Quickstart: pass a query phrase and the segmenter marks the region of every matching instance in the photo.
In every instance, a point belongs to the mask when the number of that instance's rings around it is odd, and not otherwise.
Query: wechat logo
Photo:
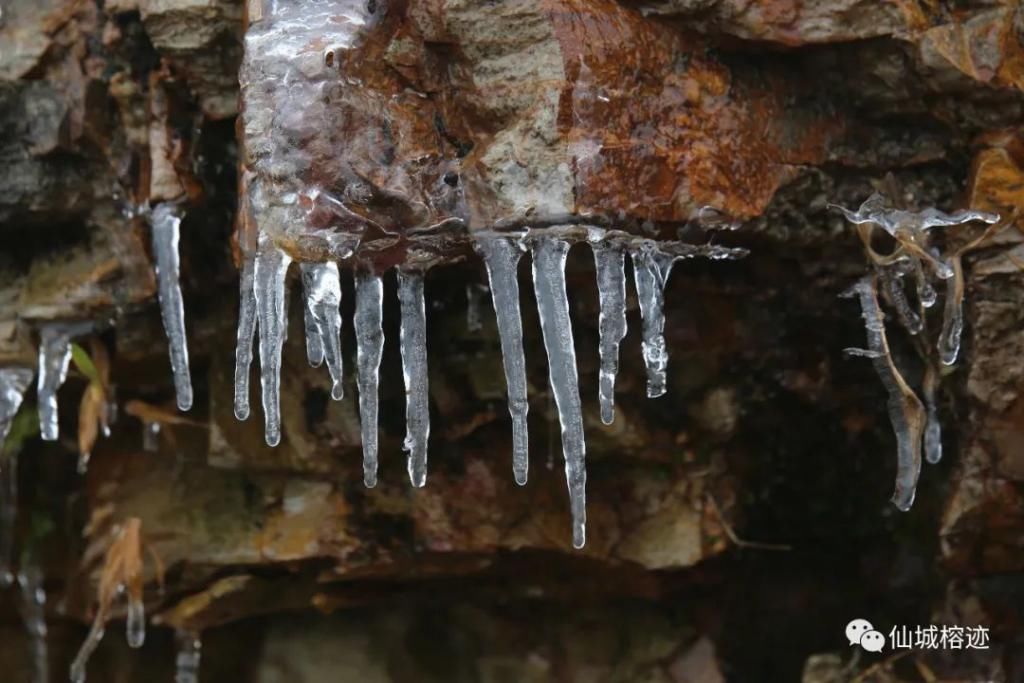
[[[874,628],[870,622],[864,619],[854,619],[847,624],[845,631],[850,646],[858,645],[866,651],[871,652],[881,652],[885,646],[886,642],[885,636]]]

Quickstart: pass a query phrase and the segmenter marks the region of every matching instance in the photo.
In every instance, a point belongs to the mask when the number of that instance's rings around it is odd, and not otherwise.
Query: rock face
[[[916,656],[872,670],[879,680],[909,680],[914,658],[940,678],[1014,680],[1021,675],[1019,601],[1024,570],[1024,463],[1020,456],[1022,267],[1021,10],[1018,2],[644,0],[464,0],[232,2],[228,0],[7,1],[0,9],[0,366],[34,367],[41,327],[84,321],[94,332],[78,339],[97,369],[75,363],[59,396],[62,441],[45,444],[15,418],[7,454],[19,449],[20,496],[1,500],[4,521],[16,510],[14,564],[45,575],[51,670],[63,672],[85,633],[113,529],[139,519],[151,627],[143,657],[128,651],[114,625],[90,664],[92,680],[170,679],[175,645],[203,632],[203,676],[249,681],[362,680],[708,681],[849,678],[880,660],[869,654],[851,664],[843,626],[857,616],[881,629],[930,623],[990,627],[991,647],[966,656]],[[529,227],[585,239],[588,225],[621,232],[622,239],[749,248],[750,257],[737,262],[680,261],[665,289],[666,397],[646,399],[640,299],[628,285],[613,424],[602,424],[598,402],[601,314],[592,255],[583,244],[568,251],[566,282],[587,446],[588,545],[573,551],[560,453],[560,428],[527,261],[519,263],[530,474],[526,487],[514,485],[502,350],[474,238]],[[946,456],[921,474],[917,501],[907,514],[889,507],[895,445],[872,364],[842,356],[865,335],[856,305],[837,299],[867,268],[858,235],[827,204],[859,205],[889,173],[900,183],[907,208],[974,209],[1002,214],[1001,230],[964,255],[967,324],[960,363],[945,373],[938,393]],[[281,443],[269,448],[260,420],[237,421],[233,404],[238,268],[252,262],[259,234],[299,263],[340,262],[342,401],[326,371],[308,366],[302,298],[282,291]],[[405,387],[393,266],[425,270],[430,435],[428,483],[413,489],[404,471]],[[189,414],[178,413],[158,307],[148,222],[160,203],[181,208],[180,269],[196,403]],[[384,274],[378,484],[365,489],[353,319],[356,269]],[[87,475],[74,474],[74,429],[97,419],[96,390],[121,416],[95,445]],[[917,339],[891,328],[892,355],[916,388],[924,372]],[[14,672],[38,670],[38,643],[2,639]],[[946,254],[978,238],[983,227],[966,225],[935,238]],[[6,634],[28,605],[14,588],[3,593]]]

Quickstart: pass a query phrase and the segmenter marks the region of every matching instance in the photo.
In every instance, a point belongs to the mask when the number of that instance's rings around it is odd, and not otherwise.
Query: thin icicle
[[[280,411],[280,385],[281,355],[287,327],[286,294],[286,274],[292,259],[287,253],[276,247],[264,233],[259,236],[259,246],[254,266],[254,287],[259,329],[259,346],[262,398],[265,420],[265,438],[268,445],[275,446],[279,443],[281,434]]]
[[[666,373],[668,361],[668,354],[664,337],[664,293],[666,284],[676,257],[659,251],[655,246],[646,243],[632,252],[635,282],[643,323],[642,338],[642,351],[647,371],[647,395],[651,398],[662,396],[666,393]]]
[[[24,394],[32,380],[34,373],[33,369],[16,367],[0,368],[0,451],[1,451],[11,427],[13,420],[19,409],[23,400]]]
[[[314,366],[319,365],[319,361],[314,363],[314,356],[318,353],[321,360],[325,359],[332,379],[332,398],[339,400],[344,397],[343,376],[343,365],[340,342],[341,317],[340,312],[341,289],[337,265],[333,262],[325,263],[302,263],[301,267],[305,301],[305,312],[307,355]],[[311,320],[314,328],[309,329]],[[311,339],[316,339],[316,343],[311,343]]]
[[[959,354],[964,323],[963,316],[964,282],[962,264],[960,256],[955,256],[950,259],[953,276],[946,280],[946,290],[943,323],[938,342],[938,349],[941,362],[947,366],[955,363]]]
[[[466,316],[467,329],[471,332],[479,332],[483,327],[482,307],[487,291],[487,287],[478,283],[466,283],[467,311],[467,318]]]
[[[141,600],[129,599],[126,620],[126,639],[129,647],[136,649],[142,647],[145,641],[145,632],[146,622],[144,604]]]
[[[184,309],[179,278],[180,265],[179,246],[181,207],[175,203],[166,202],[158,205],[152,213],[151,229],[153,250],[155,256],[159,298],[163,323],[168,342],[178,408],[183,411],[189,410],[194,402],[189,369],[189,362],[184,317]]]
[[[235,377],[234,382],[234,413],[237,419],[244,420],[248,418],[250,412],[249,397],[249,384],[250,370],[253,354],[253,345],[257,322],[254,286],[254,258],[244,257],[240,277],[240,295],[239,318],[237,333]]]
[[[180,629],[175,632],[176,645],[177,649],[175,661],[175,683],[198,683],[201,659],[202,642],[198,633]]]
[[[481,237],[477,242],[477,247],[485,262],[498,328],[508,395],[508,407],[512,421],[513,451],[513,471],[516,482],[522,486],[527,482],[529,461],[527,417],[529,408],[517,271],[523,248],[520,240],[511,236]]]
[[[923,328],[923,317],[911,307],[904,288],[903,278],[905,273],[899,264],[894,266],[879,268],[880,282],[884,287],[889,301],[897,313],[901,323],[910,335],[917,335]]]
[[[48,665],[48,631],[45,618],[46,593],[44,589],[42,572],[34,561],[22,568],[18,575],[18,583],[20,591],[19,610],[31,645],[33,668],[33,683],[49,683]]]
[[[619,249],[611,247],[601,241],[590,241],[594,256],[600,308],[599,321],[600,353],[599,394],[601,419],[604,424],[611,424],[614,419],[614,396],[619,354],[619,346],[627,331],[625,293],[624,253]]]
[[[65,381],[71,357],[70,343],[72,338],[86,333],[92,327],[86,323],[51,323],[43,326],[40,331],[39,362],[37,389],[41,438],[52,442],[59,438],[57,392]]]
[[[424,299],[424,278],[422,272],[398,269],[397,274],[401,320],[400,343],[406,392],[406,417],[407,427],[404,448],[407,452],[407,463],[410,479],[414,487],[425,486],[426,477],[428,441],[430,428],[429,419],[429,397],[426,340],[426,321]]]
[[[363,451],[364,485],[371,488],[377,483],[378,455],[379,370],[384,342],[382,323],[383,284],[380,276],[369,271],[359,270],[355,274],[355,302],[354,325],[357,347],[357,383],[359,392],[360,416]]]
[[[563,452],[573,525],[573,546],[581,549],[585,543],[586,514],[585,503],[586,471],[585,466],[585,439],[573,336],[566,289],[565,266],[569,245],[566,241],[548,236],[539,236],[532,242],[534,286],[544,342],[548,358],[549,378],[560,420]]]
[[[104,626],[100,620],[94,620],[86,639],[80,647],[70,667],[70,677],[71,683],[84,683],[86,680],[86,672],[88,661],[92,654],[103,638],[105,631]]]
[[[938,368],[930,363],[926,369],[922,385],[922,394],[926,412],[926,424],[924,434],[924,449],[926,461],[931,464],[936,464],[941,460],[943,451],[942,444],[942,431],[938,413],[937,400],[938,389],[941,378]]]
[[[893,503],[902,511],[909,510],[915,497],[916,487],[921,468],[921,454],[922,438],[926,419],[924,407],[905,381],[892,360],[885,332],[882,312],[877,298],[875,281],[870,277],[864,277],[846,292],[845,296],[857,296],[860,301],[873,365],[888,394],[888,410],[897,441],[897,473]]]

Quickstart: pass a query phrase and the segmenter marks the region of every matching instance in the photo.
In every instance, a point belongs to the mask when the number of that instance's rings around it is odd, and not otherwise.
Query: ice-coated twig
[[[521,485],[527,483],[529,460],[527,418],[529,408],[517,270],[524,249],[519,238],[504,236],[484,236],[477,240],[476,247],[485,261],[498,328],[508,395],[508,407],[512,422],[513,450],[513,471],[516,482]]]
[[[234,386],[234,414],[237,419],[246,420],[250,414],[249,391],[250,368],[253,355],[253,345],[257,325],[255,292],[254,287],[254,273],[255,265],[254,258],[243,257],[240,278],[240,291],[239,320],[237,332],[236,359]]]
[[[926,411],[926,422],[923,439],[925,458],[928,463],[933,464],[937,463],[941,460],[943,451],[942,442],[942,429],[938,414],[937,395],[941,377],[937,366],[932,361],[926,367],[922,385],[922,396]]]
[[[184,307],[180,285],[180,261],[179,248],[180,224],[182,219],[181,206],[175,203],[165,202],[159,204],[152,212],[151,229],[153,252],[156,260],[156,271],[158,283],[158,295],[163,323],[168,342],[178,408],[183,411],[191,409],[193,398],[184,317]]]
[[[304,291],[307,354],[311,363],[315,366],[320,362],[314,362],[315,358],[326,361],[332,380],[332,398],[339,400],[344,397],[343,374],[343,363],[340,342],[341,319],[340,312],[341,289],[337,265],[333,262],[325,263],[302,263],[301,268]],[[316,343],[311,343],[311,339],[315,339]],[[313,327],[309,329],[311,320]]]
[[[93,326],[89,323],[57,323],[44,324],[40,330],[39,360],[37,389],[41,436],[43,440],[54,441],[59,438],[57,392],[65,381],[71,357],[71,340],[90,331]]]
[[[856,224],[876,224],[895,237],[900,230],[926,230],[936,227],[952,226],[975,221],[993,224],[999,221],[999,215],[987,212],[968,210],[961,210],[950,214],[931,208],[918,212],[892,208],[884,196],[874,192],[855,212],[838,205],[829,205],[841,211],[849,222]]]
[[[425,486],[427,467],[428,443],[430,429],[429,414],[429,395],[426,340],[426,319],[424,299],[424,277],[422,272],[399,269],[397,275],[401,322],[400,331],[400,343],[406,394],[406,434],[403,446],[407,453],[407,465],[411,483],[416,487]]]
[[[905,292],[903,280],[905,273],[900,264],[878,267],[879,280],[883,287],[887,299],[896,311],[902,326],[912,335],[918,335],[923,328],[923,317],[912,308]]]
[[[874,277],[866,276],[845,292],[843,296],[859,298],[866,330],[869,349],[874,367],[888,394],[888,411],[897,441],[897,471],[893,503],[902,511],[909,510],[914,500],[917,483],[921,468],[921,454],[922,438],[926,420],[925,410],[921,402],[907,384],[892,359],[885,332],[883,314],[879,305]]]
[[[357,270],[355,274],[355,302],[354,327],[357,345],[357,379],[363,454],[364,484],[371,488],[376,485],[378,464],[378,423],[379,399],[378,395],[379,373],[384,341],[382,326],[383,283],[380,276],[368,270]]]
[[[599,353],[600,359],[599,388],[600,413],[602,422],[607,425],[613,423],[615,410],[615,386],[619,357],[619,346],[627,331],[625,293],[624,252],[599,240],[590,240],[595,262],[600,311],[599,316]]]
[[[279,443],[281,434],[280,409],[280,387],[281,355],[287,327],[286,294],[286,274],[292,259],[287,253],[275,246],[269,237],[261,233],[259,237],[259,244],[254,266],[254,287],[259,329],[259,345],[262,398],[265,420],[265,438],[268,445],[275,446]]]
[[[946,289],[943,322],[937,346],[941,362],[947,366],[955,363],[959,354],[964,323],[963,316],[964,282],[962,263],[960,255],[955,255],[950,258],[950,265],[953,271],[953,276],[946,281]]]
[[[585,493],[586,483],[585,454],[585,439],[573,336],[566,289],[565,264],[570,244],[564,240],[544,235],[532,239],[533,273],[534,285],[545,348],[548,356],[549,380],[560,420],[562,444],[573,525],[573,546],[581,549],[585,545],[586,517]]]
[[[647,371],[647,395],[651,398],[660,397],[666,393],[666,373],[668,362],[668,353],[664,337],[664,293],[666,284],[674,263],[677,257],[658,250],[656,246],[646,242],[632,252],[635,282],[642,319],[642,351]]]

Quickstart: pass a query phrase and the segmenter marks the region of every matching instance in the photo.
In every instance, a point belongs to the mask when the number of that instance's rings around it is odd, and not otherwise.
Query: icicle
[[[371,488],[376,485],[378,464],[378,395],[379,373],[384,341],[382,321],[383,284],[380,276],[372,272],[360,270],[355,273],[355,302],[354,325],[357,347],[357,381],[359,393],[360,416],[363,451],[364,485]]]
[[[467,329],[471,332],[479,332],[483,327],[482,308],[484,299],[487,291],[487,287],[477,283],[467,283],[466,287],[467,307],[467,320],[466,318]]]
[[[161,430],[161,426],[159,422],[155,422],[143,421],[143,450],[150,452],[157,452],[159,449],[159,438]]]
[[[39,371],[37,388],[41,437],[45,440],[54,441],[59,437],[57,392],[65,381],[71,357],[70,343],[72,338],[86,333],[92,327],[87,323],[68,324],[60,323],[53,323],[42,326],[40,333],[39,360]]]
[[[843,295],[859,297],[873,365],[888,394],[888,410],[897,441],[897,475],[893,503],[902,511],[909,510],[914,500],[917,483],[921,468],[921,452],[922,438],[925,422],[925,411],[920,401],[907,384],[893,362],[886,337],[881,309],[878,302],[874,280],[865,276]]]
[[[884,287],[890,302],[896,311],[902,325],[912,335],[917,335],[923,328],[923,320],[920,314],[912,308],[905,292],[902,279],[905,273],[897,266],[879,269],[880,280]]]
[[[601,419],[604,424],[611,424],[614,419],[614,396],[616,377],[618,368],[619,346],[627,331],[625,293],[624,253],[599,241],[591,241],[595,264],[600,307],[599,321],[600,353],[599,392]]]
[[[48,631],[45,618],[46,595],[42,582],[43,578],[41,570],[34,562],[22,568],[18,575],[18,581],[20,592],[19,610],[31,644],[33,667],[33,683],[49,683],[48,665],[48,645],[47,641]]]
[[[931,464],[937,464],[942,459],[942,432],[938,414],[937,399],[937,394],[940,377],[939,369],[930,363],[926,370],[922,384],[922,393],[926,410],[926,424],[924,434],[924,449],[926,461]]]
[[[481,237],[477,242],[477,247],[485,262],[498,328],[508,395],[508,407],[512,421],[513,449],[513,471],[516,482],[522,486],[527,482],[529,462],[527,416],[529,410],[517,271],[523,248],[519,239],[511,237]]]
[[[324,351],[319,329],[313,312],[309,304],[310,300],[308,289],[309,285],[307,281],[309,274],[305,264],[301,264],[304,290],[306,301],[304,308],[304,322],[307,357],[308,361],[312,367],[319,367],[324,359]]]
[[[234,413],[237,419],[244,420],[248,418],[250,412],[249,399],[249,380],[253,351],[253,344],[256,327],[256,304],[254,288],[254,259],[244,257],[240,277],[240,308],[237,335],[235,377],[234,384],[235,393],[234,400]]]
[[[146,624],[144,604],[141,600],[129,599],[126,620],[126,639],[129,646],[136,649],[142,647],[145,641],[145,630]]]
[[[332,380],[332,398],[339,401],[344,396],[342,358],[340,342],[341,317],[339,308],[341,297],[341,290],[337,265],[333,262],[325,263],[302,263],[301,267],[304,290],[307,352],[310,361],[314,366],[319,365],[319,361],[314,363],[314,355],[318,353],[321,360],[325,358]],[[313,324],[313,330],[309,328],[310,320]],[[311,338],[316,338],[316,342],[311,344]]]
[[[88,661],[103,637],[105,632],[103,623],[98,619],[93,622],[86,639],[81,646],[70,666],[70,677],[71,683],[84,683],[86,680],[86,672]]]
[[[12,452],[7,457],[0,468],[0,586],[9,586],[13,581],[12,561],[15,527],[18,508],[18,452]]]
[[[179,279],[180,262],[179,251],[179,238],[181,218],[181,207],[176,204],[166,202],[158,205],[153,211],[151,226],[153,251],[155,256],[159,298],[163,323],[168,341],[178,407],[182,412],[191,409],[193,399],[184,318],[184,308]]]
[[[265,420],[265,438],[268,445],[275,446],[279,443],[281,434],[280,413],[280,385],[281,355],[287,327],[286,294],[286,274],[292,259],[288,254],[276,247],[264,233],[259,238],[259,247],[254,266],[254,287],[259,329],[259,346],[262,398]]]
[[[429,399],[426,340],[426,324],[424,298],[424,278],[422,272],[398,269],[398,294],[401,316],[400,343],[406,392],[406,417],[407,427],[404,448],[407,452],[408,472],[413,486],[422,487],[426,481],[427,451],[430,427],[429,420]]]
[[[574,345],[565,280],[565,266],[569,245],[566,241],[548,236],[539,236],[532,243],[534,285],[543,337],[548,359],[550,383],[559,415],[563,451],[573,524],[573,545],[577,548],[584,547],[586,521],[585,498],[586,473],[585,466],[585,441]]]
[[[175,634],[177,651],[175,661],[175,683],[198,683],[201,659],[201,651],[202,645],[200,636],[196,633],[180,629]]]
[[[20,408],[24,395],[34,375],[34,371],[27,368],[9,367],[0,369],[0,452],[1,452],[15,416]]]
[[[946,365],[953,365],[956,361],[959,353],[964,323],[963,316],[964,282],[962,264],[960,256],[955,256],[950,259],[954,276],[946,280],[946,291],[943,323],[938,342],[938,349],[941,362]]]
[[[668,356],[664,336],[664,316],[663,307],[665,286],[676,257],[659,251],[649,244],[645,244],[632,252],[635,282],[643,322],[642,341],[642,350],[648,376],[647,395],[651,398],[662,396],[666,393],[666,375]]]

